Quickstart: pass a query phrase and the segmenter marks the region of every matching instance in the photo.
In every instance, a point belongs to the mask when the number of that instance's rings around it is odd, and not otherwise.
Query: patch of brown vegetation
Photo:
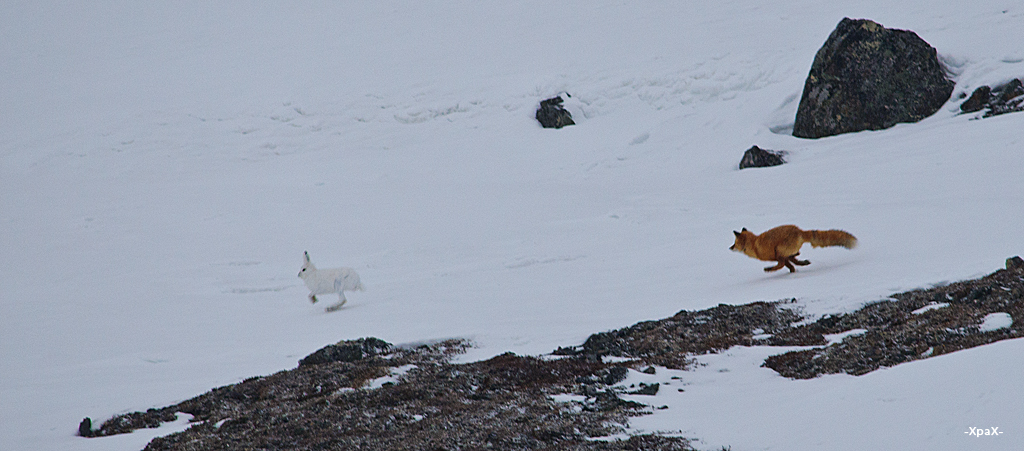
[[[823,333],[837,333],[854,329],[867,329],[865,333],[849,337],[828,346],[769,357],[764,364],[785,376],[796,378],[812,378],[822,374],[839,373],[862,375],[880,368],[969,348],[1002,340],[1024,336],[1024,328],[1019,326],[1024,319],[1024,269],[1008,264],[1009,269],[1001,270],[980,279],[964,281],[930,289],[911,291],[894,295],[892,299],[871,304],[851,314],[827,317],[815,323]],[[1008,313],[1013,320],[1012,327],[989,331],[980,331],[979,326],[987,315],[993,313]],[[938,307],[917,313],[913,312],[928,306]]]
[[[646,436],[607,441],[592,439],[621,433],[629,416],[645,414],[642,404],[622,400],[605,382],[616,383],[625,376],[626,369],[583,359],[545,359],[504,354],[485,361],[466,364],[450,364],[451,354],[464,350],[467,342],[453,341],[410,349],[376,346],[380,352],[364,353],[338,352],[339,348],[351,349],[384,342],[372,338],[334,344],[297,368],[227,386],[176,405],[150,412],[172,418],[175,411],[193,414],[195,424],[186,431],[153,440],[145,450],[266,449],[357,449],[376,450],[509,449],[628,450],[656,446],[660,449],[691,450],[687,439]],[[156,426],[133,420],[135,413],[109,419],[93,436],[127,432],[132,428],[112,426],[128,423],[136,428]],[[366,382],[389,374],[394,367],[416,365],[396,382],[374,389],[365,388]],[[554,402],[550,396],[565,393],[581,395],[585,402]],[[324,355],[346,356],[340,359],[321,359]]]
[[[789,302],[755,302],[750,304],[735,306],[722,304],[709,309],[693,312],[684,310],[667,319],[642,322],[628,328],[591,335],[580,348],[560,348],[555,354],[582,356],[599,362],[604,355],[636,359],[648,364],[659,365],[675,369],[686,369],[693,359],[688,356],[716,352],[738,345],[767,344],[781,346],[806,345],[820,345],[826,343],[820,334],[810,333],[805,329],[794,329],[790,325],[803,319],[800,315],[786,307]],[[759,339],[754,337],[767,335],[771,338]]]

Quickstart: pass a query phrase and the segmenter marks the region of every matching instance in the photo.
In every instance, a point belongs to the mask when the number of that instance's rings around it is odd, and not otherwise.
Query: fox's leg
[[[764,268],[765,273],[766,272],[772,272],[780,269],[784,266],[789,264],[788,263],[785,259],[780,259],[777,265],[769,267]]]
[[[788,260],[794,264],[801,266],[805,266],[810,264],[810,262],[806,260],[800,260],[795,257],[800,254],[798,253],[789,257]]]
[[[795,272],[795,268],[788,258],[783,260],[782,259],[782,263],[788,268],[791,273]]]

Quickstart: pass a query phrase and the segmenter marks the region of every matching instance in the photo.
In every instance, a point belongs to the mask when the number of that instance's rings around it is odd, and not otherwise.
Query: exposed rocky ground
[[[174,419],[176,411],[191,414],[197,423],[184,432],[153,440],[145,450],[280,449],[331,450],[353,449],[374,450],[538,449],[579,450],[691,449],[687,439],[639,435],[625,440],[592,440],[623,432],[627,417],[642,414],[645,406],[622,399],[608,387],[624,379],[627,369],[584,359],[561,358],[547,359],[504,354],[486,361],[454,365],[448,360],[469,344],[456,340],[410,349],[396,348],[378,339],[368,338],[331,345],[304,359],[297,368],[223,387],[173,406],[119,416],[105,422],[98,430],[82,430],[83,435],[100,436],[122,433]],[[586,396],[586,402],[556,402],[549,396],[564,393]]]
[[[852,314],[829,316],[797,329],[807,329],[809,334],[830,334],[859,329],[866,331],[825,347],[787,353],[767,358],[765,365],[785,376],[795,378],[812,378],[825,373],[843,373],[861,375],[879,368],[939,355],[1011,338],[1024,337],[1024,265],[1018,257],[1007,261],[1007,269],[998,271],[980,279],[964,281],[926,290],[917,290],[893,295],[892,299],[870,304]],[[981,327],[987,315],[1008,314],[1013,321],[1009,327],[986,331]]]
[[[1009,113],[1024,111],[1024,82],[1020,79],[1014,79],[1007,83],[996,87],[982,86],[977,88],[967,100],[962,103],[960,108],[963,113],[971,113],[984,110],[983,118]]]
[[[691,450],[687,438],[641,435],[623,439],[594,440],[623,433],[629,417],[649,413],[646,406],[620,398],[627,367],[652,371],[651,365],[687,369],[693,355],[715,352],[737,345],[805,346],[809,348],[769,357],[764,365],[789,378],[812,378],[825,373],[863,374],[884,367],[1024,335],[1024,261],[1017,257],[1007,260],[1007,268],[981,278],[897,294],[852,313],[828,316],[812,321],[801,316],[791,301],[761,302],[738,306],[722,305],[698,312],[682,311],[672,317],[593,335],[583,345],[559,348],[551,356],[527,357],[506,354],[484,361],[457,365],[450,360],[471,344],[457,339],[413,348],[398,348],[372,337],[330,345],[303,359],[297,368],[223,387],[176,405],[118,416],[94,429],[87,418],[79,428],[83,436],[102,436],[123,433],[173,420],[176,412],[192,414],[195,424],[186,431],[153,440],[146,450],[365,449],[454,450],[458,449]],[[826,335],[857,331],[829,344]],[[981,327],[992,316],[1005,319],[1000,325]],[[656,387],[643,387],[631,394],[656,394]],[[577,396],[562,403],[551,397],[564,393]]]

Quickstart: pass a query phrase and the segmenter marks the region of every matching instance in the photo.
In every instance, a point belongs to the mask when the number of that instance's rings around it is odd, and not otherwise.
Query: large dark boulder
[[[951,96],[954,87],[937,58],[935,49],[911,31],[888,29],[870,20],[843,18],[816,55],[806,82],[795,120],[793,135],[804,138],[817,138],[864,130],[881,130],[903,122],[916,122],[937,112]]]

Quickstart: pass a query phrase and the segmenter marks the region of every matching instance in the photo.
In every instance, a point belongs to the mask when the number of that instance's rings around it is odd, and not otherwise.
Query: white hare
[[[339,302],[326,308],[326,312],[332,312],[341,308],[346,302],[344,291],[364,290],[358,274],[351,268],[346,267],[325,269],[317,269],[310,260],[308,252],[304,252],[304,263],[298,275],[304,282],[311,292],[309,298],[312,303],[318,302],[317,295],[336,293],[339,295]]]

